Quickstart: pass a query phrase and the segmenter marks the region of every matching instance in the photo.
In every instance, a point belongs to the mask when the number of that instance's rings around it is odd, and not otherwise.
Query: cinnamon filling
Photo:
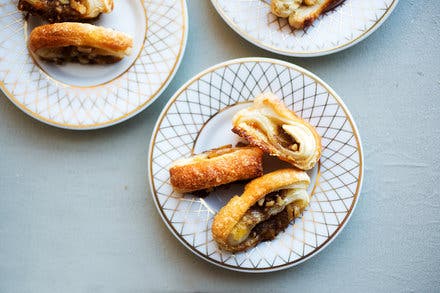
[[[281,125],[277,127],[277,134],[276,136],[278,141],[282,147],[287,148],[293,151],[299,151],[300,147],[300,144],[290,135],[285,131]]]
[[[278,234],[283,231],[294,217],[299,217],[302,211],[309,202],[309,196],[304,186],[299,185],[297,186],[292,186],[288,189],[279,190],[266,195],[251,207],[234,227],[228,237],[228,243],[238,251],[249,248],[259,242],[273,239]]]
[[[252,241],[252,239],[257,238],[261,241],[266,239],[265,235],[276,235],[283,230],[287,226],[275,224],[280,221],[277,215],[284,212],[288,203],[286,200],[287,194],[284,190],[270,193],[260,200],[249,209],[240,221],[234,228],[229,238],[229,244],[236,245],[246,241]],[[283,227],[280,231],[279,227]],[[271,237],[266,240],[272,239]]]
[[[255,226],[251,233],[250,238],[260,237],[259,238],[260,241],[266,241],[273,240],[276,236],[287,228],[292,218],[291,206],[287,206],[284,210],[268,219],[268,220],[260,223]]]
[[[78,62],[82,64],[106,64],[118,62],[122,59],[111,55],[106,55],[98,54],[97,49],[85,47],[67,46],[68,47],[53,48],[49,49],[45,52],[40,50],[38,55],[43,59],[60,64],[66,62]]]

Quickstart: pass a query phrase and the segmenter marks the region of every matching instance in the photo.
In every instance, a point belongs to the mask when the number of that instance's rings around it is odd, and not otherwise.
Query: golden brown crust
[[[248,210],[261,199],[272,192],[286,188],[294,184],[298,184],[303,183],[308,185],[310,182],[308,175],[303,171],[295,169],[282,169],[264,175],[251,181],[245,186],[245,190],[241,196],[234,196],[215,216],[212,227],[212,232],[214,240],[218,243],[220,247],[229,251],[238,251],[248,248],[246,247],[240,248],[239,250],[235,249],[229,245],[228,238],[235,225],[240,221]]]
[[[170,168],[170,178],[174,191],[181,193],[187,193],[199,190],[207,189],[236,181],[250,179],[261,176],[263,171],[262,162],[263,151],[256,147],[228,147],[212,150],[188,159],[176,161]]]
[[[313,126],[290,110],[272,93],[263,93],[254,100],[254,105],[249,108],[240,111],[233,117],[233,132],[244,138],[252,145],[260,147],[263,150],[273,156],[277,156],[282,160],[290,163],[297,168],[304,170],[309,170],[318,162],[322,152],[321,137]],[[297,139],[302,139],[302,141],[296,141],[299,145],[299,150],[295,151],[277,143],[277,137],[281,136],[275,132],[280,131],[277,127],[281,128],[286,125],[294,125],[304,129],[299,129],[301,135],[297,135]],[[310,144],[310,148],[304,148],[306,144]]]
[[[64,23],[58,23],[45,25],[37,27],[31,32],[29,39],[29,49],[33,52],[38,54],[38,50],[45,48],[53,48],[66,47],[70,46],[96,48],[118,56],[129,54],[133,44],[132,38],[123,33],[115,31],[111,29],[88,24],[69,22]]]

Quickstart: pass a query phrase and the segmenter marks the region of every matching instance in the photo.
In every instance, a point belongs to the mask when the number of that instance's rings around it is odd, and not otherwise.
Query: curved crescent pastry
[[[254,246],[260,242],[273,239],[275,236],[286,228],[293,218],[299,217],[310,202],[310,198],[306,190],[310,182],[308,175],[303,171],[292,169],[282,169],[262,176],[253,180],[245,186],[244,193],[240,196],[235,196],[218,212],[213,221],[212,230],[214,240],[218,243],[219,247],[227,251],[234,252],[242,251]]]
[[[133,44],[132,38],[123,33],[112,30],[108,28],[100,27],[89,24],[68,22],[64,23],[58,23],[39,26],[32,31],[29,38],[29,49],[43,59],[50,61],[60,62],[65,61],[78,61],[81,63],[113,63],[118,61],[130,54]]]
[[[270,154],[290,163],[296,167],[304,170],[308,170],[314,167],[321,155],[321,139],[315,128],[291,111],[272,93],[265,93],[257,97],[254,101],[253,106],[239,111],[233,118],[233,127],[232,131],[242,137],[246,138],[251,144],[259,147]]]
[[[20,0],[18,4],[18,9],[22,11],[26,11],[32,14],[39,15],[51,22],[87,20],[97,18],[102,13],[108,13],[112,11],[114,6],[113,0]]]
[[[250,179],[263,175],[262,159],[263,153],[258,147],[235,147],[227,146],[225,147],[211,150],[187,159],[182,159],[174,162],[170,169],[170,178],[174,191],[181,193],[187,193],[199,190],[208,189],[236,181]]]

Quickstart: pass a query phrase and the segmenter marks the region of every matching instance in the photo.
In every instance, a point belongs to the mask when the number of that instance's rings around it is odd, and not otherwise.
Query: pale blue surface
[[[190,0],[189,4],[190,26],[188,45],[182,64],[170,86],[152,106],[128,122],[103,130],[84,132],[67,131],[47,126],[25,115],[4,97],[0,99],[0,292],[72,292],[229,291],[341,292],[440,291],[440,202],[439,198],[440,94],[439,4],[437,0],[424,1],[402,0],[386,23],[370,37],[354,47],[334,55],[310,59],[288,58],[266,52],[244,41],[221,20],[208,0]],[[176,240],[163,224],[147,189],[147,160],[148,146],[154,123],[164,105],[176,90],[192,76],[212,65],[233,58],[250,56],[274,57],[296,63],[315,73],[332,86],[345,101],[357,122],[363,140],[365,156],[365,180],[358,206],[346,228],[326,250],[300,266],[282,272],[260,275],[239,274],[215,267],[196,257]]]

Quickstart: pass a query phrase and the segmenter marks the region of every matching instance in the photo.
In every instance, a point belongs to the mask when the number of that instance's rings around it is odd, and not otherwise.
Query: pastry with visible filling
[[[271,0],[271,9],[272,13],[279,17],[283,18],[287,18],[290,26],[296,29],[300,29],[310,25],[323,13],[333,8],[343,2],[343,0]]]
[[[113,0],[19,0],[18,5],[18,9],[35,15],[39,15],[50,22],[78,21],[91,20],[97,18],[102,13],[110,13],[113,9],[114,5]]]
[[[253,180],[246,185],[242,196],[235,196],[216,214],[212,226],[212,231],[213,237],[221,249],[231,252],[238,252],[243,251],[255,246],[260,242],[274,239],[280,232],[284,231],[293,219],[299,217],[310,202],[310,197],[307,191],[310,181],[308,175],[303,171],[295,169],[281,169]]]
[[[320,158],[322,149],[321,142],[321,138],[314,127],[290,110],[272,93],[264,93],[257,97],[251,107],[243,109],[236,113],[233,119],[233,127],[232,131],[244,138],[252,145],[259,147],[269,154],[287,162],[300,169],[307,170],[313,168]]]
[[[262,159],[263,153],[258,147],[233,147],[229,145],[224,147],[212,150],[187,158],[178,160],[173,163],[170,169],[170,180],[174,190],[179,193],[190,193],[196,191],[209,189],[232,182],[251,179],[263,175]]]
[[[123,58],[131,53],[133,42],[131,37],[123,33],[111,29],[88,24],[69,22],[44,25],[37,27],[31,32],[28,45],[31,52],[32,52],[44,60],[58,63],[67,62],[78,62],[84,64],[105,64],[118,62]]]

